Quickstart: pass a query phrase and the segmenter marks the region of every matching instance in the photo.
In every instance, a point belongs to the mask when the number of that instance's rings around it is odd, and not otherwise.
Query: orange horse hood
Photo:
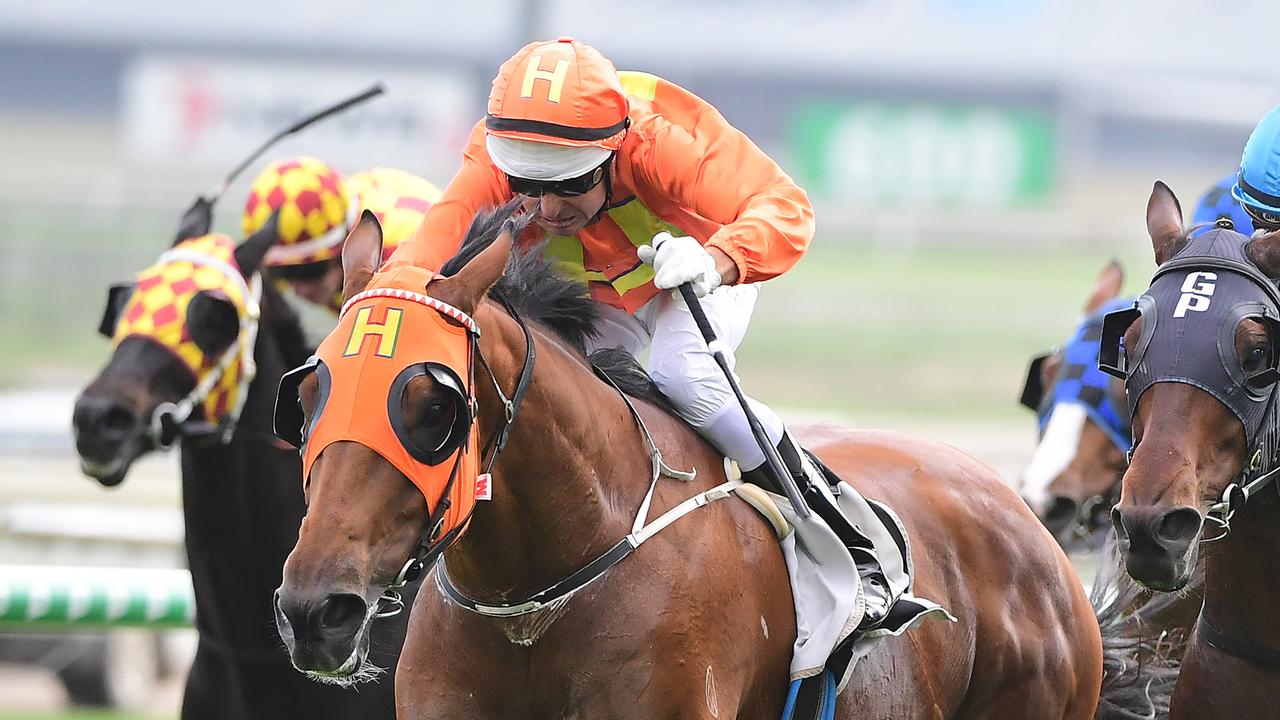
[[[308,427],[302,436],[303,477],[305,486],[318,456],[332,443],[346,439],[372,449],[406,476],[425,495],[435,537],[441,537],[465,523],[474,509],[479,468],[478,434],[474,429],[473,366],[477,328],[470,317],[455,308],[410,288],[424,289],[433,276],[420,268],[405,268],[388,276],[378,276],[370,288],[350,299],[343,308],[337,328],[325,338],[308,364],[283,379],[277,413],[278,427],[290,427],[278,410],[296,398],[296,387],[306,373],[317,372],[321,396]],[[413,441],[401,406],[409,381],[423,375],[430,376],[437,385],[457,394],[454,418],[446,436],[437,447],[421,447]]]

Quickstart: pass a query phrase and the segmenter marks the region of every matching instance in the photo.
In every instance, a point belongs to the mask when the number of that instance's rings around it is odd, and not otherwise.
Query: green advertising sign
[[[1052,188],[1056,173],[1057,138],[1049,114],[1040,111],[999,107],[874,103],[819,103],[805,107],[792,120],[792,150],[801,183],[816,195],[880,204],[1006,206],[1043,198]]]

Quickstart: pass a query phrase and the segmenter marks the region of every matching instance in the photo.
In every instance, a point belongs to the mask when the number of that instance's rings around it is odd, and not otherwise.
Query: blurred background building
[[[85,549],[20,527],[43,498],[97,502],[107,495],[76,473],[68,428],[70,399],[107,357],[108,345],[94,334],[107,283],[128,278],[166,247],[182,210],[266,138],[299,116],[382,80],[387,96],[307,130],[275,148],[228,190],[217,210],[215,228],[236,236],[248,181],[270,158],[306,152],[350,172],[378,165],[400,167],[444,185],[453,174],[467,130],[482,115],[490,80],[501,62],[528,40],[570,34],[599,48],[621,68],[654,71],[708,98],[810,190],[818,209],[819,233],[809,258],[766,290],[741,359],[748,388],[797,414],[900,427],[948,439],[1014,475],[1034,439],[1032,423],[1014,406],[1026,359],[1065,337],[1098,269],[1113,255],[1126,261],[1130,292],[1144,287],[1152,265],[1142,212],[1154,178],[1169,180],[1188,210],[1208,184],[1235,169],[1252,125],[1280,100],[1280,78],[1267,43],[1248,41],[1252,30],[1280,20],[1275,0],[648,0],[487,0],[483,3],[226,0],[210,3],[0,0],[0,528],[2,563],[47,556],[84,558]],[[178,496],[171,459],[142,466],[143,478],[110,502],[172,509]],[[179,556],[138,549],[151,539],[125,538],[115,556],[160,565]],[[11,697],[0,684],[0,715]]]

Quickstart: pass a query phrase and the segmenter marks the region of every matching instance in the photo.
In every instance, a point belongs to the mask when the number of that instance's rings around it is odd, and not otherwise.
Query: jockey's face
[[[548,234],[555,236],[575,235],[584,229],[602,208],[606,200],[606,183],[600,182],[585,193],[580,195],[566,196],[547,193],[539,197],[525,197],[524,207],[527,212],[535,212],[534,219]]]
[[[322,273],[318,273],[313,277],[287,277],[283,278],[288,284],[292,291],[300,297],[310,302],[327,308],[342,288],[343,272],[340,259],[335,258],[326,262]]]

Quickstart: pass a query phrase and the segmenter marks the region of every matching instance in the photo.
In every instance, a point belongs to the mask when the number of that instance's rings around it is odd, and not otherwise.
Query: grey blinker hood
[[[1131,418],[1143,393],[1157,382],[1181,382],[1198,387],[1221,401],[1244,426],[1247,447],[1254,466],[1274,464],[1280,432],[1273,406],[1280,373],[1277,368],[1280,348],[1272,347],[1269,366],[1246,377],[1235,349],[1235,332],[1242,319],[1253,318],[1269,325],[1273,344],[1280,338],[1280,294],[1274,281],[1266,277],[1244,253],[1249,238],[1233,230],[1218,228],[1195,236],[1171,259],[1158,268],[1148,289],[1130,308],[1109,313],[1104,320],[1099,358],[1099,369],[1126,380],[1127,399]],[[1143,319],[1141,338],[1126,356],[1122,346],[1124,333],[1139,316]],[[1266,440],[1265,457],[1255,456]]]

